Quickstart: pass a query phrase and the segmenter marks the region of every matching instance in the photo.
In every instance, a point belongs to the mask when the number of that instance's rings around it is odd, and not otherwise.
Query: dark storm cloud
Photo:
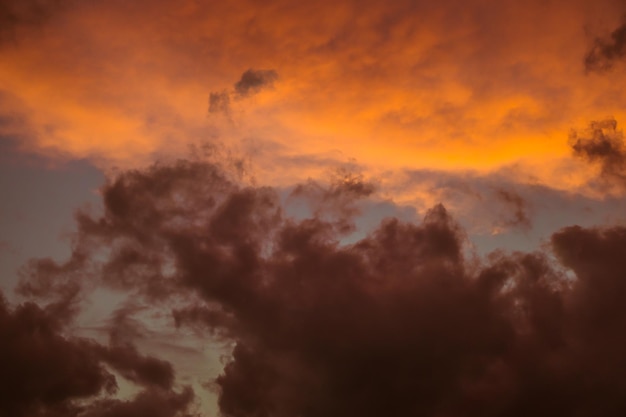
[[[265,69],[254,69],[250,68],[243,73],[239,81],[234,84],[235,93],[241,96],[247,96],[256,92],[263,88],[272,86],[274,82],[278,79],[278,75],[276,71],[272,69],[267,70]]]
[[[584,63],[587,71],[605,71],[610,69],[618,62],[622,60],[626,57],[626,23],[624,23],[614,30],[608,38],[596,38],[593,45],[585,57]]]
[[[605,186],[611,187],[616,186],[622,188],[626,188],[626,148],[622,131],[617,129],[617,121],[612,119],[591,122],[588,129],[580,132],[572,132],[570,139],[575,155],[591,163],[597,164],[601,167],[600,179]]]
[[[495,253],[483,261],[465,259],[465,234],[442,205],[433,206],[419,225],[389,218],[368,236],[352,244],[341,244],[342,231],[333,217],[312,215],[300,220],[287,217],[280,206],[278,194],[272,189],[240,186],[215,166],[198,162],[180,162],[174,165],[124,173],[104,186],[105,213],[100,219],[79,214],[80,240],[101,258],[105,247],[109,257],[102,267],[102,282],[150,300],[188,299],[187,306],[174,313],[179,325],[200,323],[236,346],[217,381],[220,411],[226,416],[444,416],[622,416],[626,412],[624,370],[626,282],[622,276],[626,266],[626,228],[603,229],[565,228],[552,237],[553,252],[560,263],[541,253]],[[300,189],[315,205],[338,201],[344,203],[371,194],[369,186],[357,179],[338,185],[309,184]],[[169,386],[167,367],[155,362],[134,369],[140,381],[140,372]],[[125,415],[134,407],[118,402],[96,415]],[[152,402],[139,397],[136,406],[151,407]],[[166,398],[183,403],[182,393]],[[516,205],[519,201],[508,194],[502,197]]]

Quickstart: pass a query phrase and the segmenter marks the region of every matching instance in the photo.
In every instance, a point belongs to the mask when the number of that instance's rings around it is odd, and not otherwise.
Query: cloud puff
[[[223,91],[221,92],[211,92],[209,96],[209,113],[223,113],[227,115],[230,113],[230,97],[227,91]]]
[[[263,88],[271,86],[277,80],[278,76],[277,72],[272,69],[268,70],[262,69],[254,69],[250,68],[243,73],[240,79],[234,84],[234,89],[237,94],[241,96],[247,96],[256,92]]]
[[[98,283],[129,291],[149,301],[176,299],[179,306],[174,313],[178,324],[204,327],[235,345],[222,374],[216,379],[221,413],[228,416],[372,416],[389,415],[460,416],[593,415],[620,416],[626,411],[623,400],[624,338],[626,286],[622,277],[626,231],[623,227],[600,229],[566,228],[556,233],[551,241],[554,258],[542,253],[495,253],[483,260],[468,258],[465,234],[442,205],[433,206],[419,225],[389,218],[368,236],[351,244],[341,243],[349,211],[338,209],[372,192],[367,184],[357,181],[331,185],[311,184],[300,189],[312,202],[311,216],[298,220],[285,215],[275,189],[240,185],[213,164],[183,161],[173,165],[158,165],[144,171],[129,171],[109,181],[102,191],[106,211],[100,218],[79,214],[78,250],[99,264]]]
[[[587,71],[605,71],[610,69],[618,62],[622,60],[626,57],[626,22],[615,29],[608,38],[596,38],[592,47],[585,56],[584,63]]]
[[[570,141],[575,155],[591,163],[600,165],[600,180],[603,185],[610,188],[617,187],[622,189],[626,188],[626,148],[622,131],[617,129],[617,122],[614,118],[604,120],[591,122],[587,130],[579,132],[573,132],[570,136]]]
[[[253,69],[252,68],[245,71],[239,80],[234,84],[234,88],[232,93],[226,90],[218,92],[211,92],[209,96],[209,113],[213,114],[220,113],[230,116],[231,112],[231,97],[235,99],[241,99],[252,96],[265,88],[272,87],[274,83],[278,78],[278,74],[275,70]]]

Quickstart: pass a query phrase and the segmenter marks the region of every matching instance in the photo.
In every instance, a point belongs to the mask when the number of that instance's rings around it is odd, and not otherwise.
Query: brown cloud
[[[11,310],[2,299],[0,306],[0,359],[3,376],[0,380],[0,388],[3,393],[0,400],[0,415],[8,417],[70,415],[67,409],[73,409],[72,401],[92,397],[102,392],[113,392],[116,388],[115,378],[102,365],[94,351],[96,346],[91,341],[64,338],[60,331],[62,327],[57,318],[47,313],[32,303],[23,304]]]
[[[0,358],[3,376],[0,383],[3,394],[0,403],[0,415],[8,416],[54,415],[56,409],[61,416],[71,401],[89,397],[104,392],[113,392],[116,388],[115,378],[102,365],[94,353],[94,344],[88,341],[68,339],[60,334],[61,326],[57,319],[32,303],[23,304],[11,310],[3,300],[0,306],[0,331],[2,339]]]
[[[228,115],[230,112],[230,95],[225,91],[220,92],[214,92],[210,93],[209,98],[209,113],[222,113]]]
[[[573,132],[570,136],[570,141],[575,155],[589,162],[600,166],[600,182],[604,187],[613,188],[617,187],[623,189],[626,187],[626,148],[622,131],[617,129],[617,122],[614,118],[604,120],[591,122],[588,129],[580,132]]]
[[[223,114],[229,117],[231,116],[231,98],[237,100],[249,97],[261,91],[262,89],[272,87],[278,78],[278,74],[275,70],[249,69],[244,72],[239,80],[234,84],[234,88],[232,92],[225,90],[218,92],[211,92],[209,96],[209,114]]]
[[[132,345],[127,344],[112,347],[108,349],[103,350],[102,354],[103,360],[107,362],[112,368],[119,372],[125,378],[142,386],[153,386],[160,387],[164,389],[171,389],[174,381],[174,372],[171,364],[165,361],[152,357],[140,355]]]
[[[243,97],[250,95],[260,90],[260,89],[272,86],[279,76],[275,70],[253,69],[252,68],[245,71],[242,75],[239,81],[236,82],[234,86],[235,93]]]
[[[608,229],[567,228],[553,235],[552,246],[558,262],[541,253],[495,253],[485,260],[467,259],[465,234],[442,205],[431,208],[420,225],[387,218],[372,234],[352,244],[342,243],[343,228],[337,228],[333,215],[347,215],[345,211],[317,213],[299,220],[287,217],[274,189],[240,186],[212,164],[184,162],[123,173],[103,187],[105,209],[103,217],[79,216],[80,242],[87,242],[97,258],[107,252],[99,282],[136,293],[138,300],[190,300],[175,316],[179,324],[200,323],[236,345],[217,383],[221,413],[230,416],[395,416],[415,414],[430,416],[514,416],[540,415],[621,416],[624,412],[622,372],[626,342],[622,332],[626,317],[621,313],[626,291],[622,277],[626,232],[622,226]],[[310,184],[301,189],[313,203],[341,207],[372,192],[361,180],[348,180],[343,186]],[[157,368],[161,386],[169,386],[166,368],[156,361],[134,369],[137,381]]]
[[[68,318],[63,309],[59,309],[54,303],[45,308],[28,301],[11,309],[2,297],[0,301],[0,363],[3,375],[0,381],[0,417],[48,417],[130,415],[141,417],[155,416],[182,417],[193,399],[193,392],[188,387],[179,393],[173,390],[174,372],[171,364],[157,358],[140,354],[132,344],[102,345],[93,340],[71,336],[67,324]],[[114,370],[127,380],[144,389],[134,398],[126,402],[112,397],[118,391],[118,381],[110,369]]]
[[[604,38],[596,38],[592,47],[585,57],[584,63],[587,71],[606,71],[612,68],[618,62],[622,60],[626,57],[626,23],[624,23],[611,32],[610,37]]]

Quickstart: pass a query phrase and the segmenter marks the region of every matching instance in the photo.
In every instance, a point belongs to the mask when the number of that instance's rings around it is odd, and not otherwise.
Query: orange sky
[[[615,184],[604,184],[598,176],[602,166],[573,157],[572,140],[575,131],[584,137],[592,121],[615,118],[618,138],[626,118],[626,60],[617,58],[613,69],[586,71],[584,58],[599,39],[610,39],[611,32],[625,23],[626,6],[623,0],[474,0],[420,1],[413,0],[221,1],[181,0],[25,0],[0,2],[0,149],[18,148],[0,159],[1,188],[10,204],[0,205],[0,264],[5,263],[0,292],[16,284],[18,263],[37,256],[66,257],[72,228],[71,212],[86,200],[99,209],[98,189],[104,174],[202,153],[213,148],[221,162],[243,159],[248,181],[275,186],[282,199],[295,183],[351,173],[376,185],[376,192],[358,205],[357,234],[366,235],[384,216],[413,221],[441,201],[471,238],[464,243],[482,254],[494,250],[535,250],[555,230],[573,224],[589,227],[601,225],[625,224],[626,151],[621,148],[622,165],[606,174]],[[203,360],[214,374],[221,372],[219,353],[205,348],[197,334],[187,334],[188,347],[168,331],[141,347],[170,354],[201,395],[208,378],[196,364]],[[99,334],[93,322],[119,301],[104,291],[84,314],[83,332]],[[20,166],[9,159],[31,156],[37,165],[70,163],[66,172]],[[243,87],[247,73],[266,78]],[[60,245],[55,237],[62,228],[67,239]]]
[[[21,132],[22,148],[69,158],[90,158],[102,167],[139,165],[163,156],[184,155],[192,144],[217,142],[249,158],[261,178],[277,182],[285,175],[303,177],[334,164],[353,161],[373,172],[422,169],[489,171],[513,164],[542,183],[564,189],[583,182],[575,175],[562,176],[562,168],[571,153],[567,140],[570,129],[585,127],[589,121],[614,116],[619,122],[625,118],[626,98],[617,93],[626,87],[622,71],[586,74],[582,60],[596,36],[605,36],[619,23],[624,7],[620,1],[557,1],[447,2],[445,8],[434,3],[394,2],[391,6],[376,2],[333,2],[300,3],[274,0],[259,4],[238,0],[229,3],[191,1],[81,2],[49,10],[37,22],[15,26],[3,43],[0,61],[1,111],[19,115],[21,120],[1,129]],[[237,97],[232,88],[246,69],[273,69],[278,75],[276,82],[246,97]],[[208,114],[209,93],[225,91],[231,96],[229,114]]]

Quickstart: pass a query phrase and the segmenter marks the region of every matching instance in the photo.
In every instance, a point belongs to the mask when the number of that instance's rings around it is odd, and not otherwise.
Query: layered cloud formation
[[[33,0],[2,2],[3,40],[0,51],[2,92],[0,96],[1,135],[20,136],[21,149],[68,158],[91,158],[101,167],[134,167],[151,163],[156,156],[185,154],[190,144],[219,140],[252,157],[258,175],[275,183],[286,177],[304,180],[325,167],[354,159],[371,170],[428,169],[492,171],[515,163],[534,175],[544,184],[570,190],[581,181],[559,175],[561,159],[568,157],[567,131],[610,116],[622,121],[626,106],[618,92],[626,86],[619,70],[623,50],[623,2],[617,0],[532,2],[505,1],[492,4],[451,0],[435,5],[427,1],[403,0],[390,5],[379,1],[321,1],[314,6],[274,0],[260,4],[243,0],[224,5],[213,2],[181,1],[91,2]],[[278,164],[285,175],[267,169]],[[614,71],[594,71],[611,65]]]

